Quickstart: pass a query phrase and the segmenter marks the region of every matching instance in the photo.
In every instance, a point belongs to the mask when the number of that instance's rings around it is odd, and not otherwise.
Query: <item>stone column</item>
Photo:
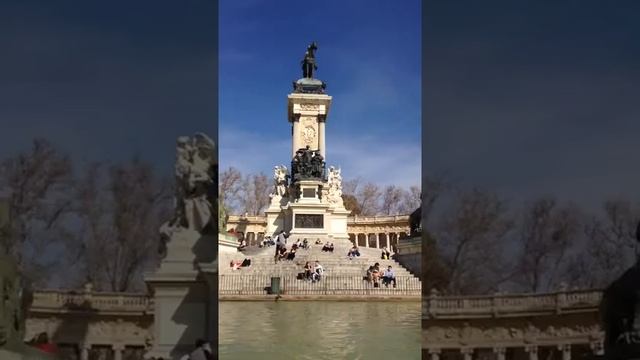
[[[505,360],[506,356],[506,348],[504,347],[495,347],[493,350],[496,355],[496,360]]]
[[[81,346],[80,353],[80,360],[88,360],[89,358],[89,353],[90,345],[86,344],[82,344]]]
[[[525,347],[525,351],[528,352],[529,356],[529,360],[538,360],[538,347],[534,345],[530,346]]]
[[[430,356],[430,360],[440,360],[440,349],[428,349],[428,352]]]
[[[558,350],[562,351],[562,360],[571,360],[571,345],[569,344],[561,344],[563,345],[558,345]]]
[[[124,347],[120,344],[114,344],[112,347],[114,354],[114,360],[122,360],[123,351]]]
[[[463,360],[472,360],[474,349],[472,348],[461,348],[460,351],[463,355]]]
[[[380,245],[379,240],[380,240],[379,238],[379,234],[377,233],[373,234],[375,235],[376,244],[376,248],[380,249]]]
[[[325,142],[325,117],[323,116],[318,116],[318,144],[320,152],[321,156],[326,159]]]
[[[385,233],[385,248],[386,246],[388,250],[390,247],[390,233]]]
[[[299,116],[296,116],[294,120],[293,119],[293,124],[292,145],[292,152],[291,157],[295,156],[296,151],[300,148],[299,143],[298,145],[299,133]]]

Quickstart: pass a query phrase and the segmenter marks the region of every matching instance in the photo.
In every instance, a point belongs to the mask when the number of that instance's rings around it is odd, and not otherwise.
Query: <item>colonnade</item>
[[[544,360],[548,359],[553,360],[565,360],[580,359],[587,355],[603,356],[603,347],[602,340],[596,340],[589,342],[565,342],[558,338],[559,342],[556,344],[533,344],[518,346],[508,346],[480,347],[476,348],[470,347],[463,347],[455,349],[428,348],[424,350],[430,360]]]

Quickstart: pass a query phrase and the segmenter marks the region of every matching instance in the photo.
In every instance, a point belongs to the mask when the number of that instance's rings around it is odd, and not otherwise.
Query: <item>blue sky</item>
[[[45,137],[80,161],[123,161],[136,154],[153,163],[164,175],[171,176],[175,153],[175,141],[178,136],[202,131],[215,138],[217,130],[216,84],[217,78],[217,7],[215,1],[201,0],[190,1],[190,6],[182,6],[171,0],[99,1],[47,0],[8,0],[0,2],[0,127],[0,158],[28,149],[33,137]]]
[[[424,145],[423,174],[446,172],[460,184],[488,188],[511,198],[520,199],[542,194],[554,194],[560,198],[596,206],[606,197],[618,197],[639,201],[640,169],[637,165],[640,152],[640,42],[639,1],[622,0],[613,2],[592,0],[532,1],[493,0],[489,1],[458,0],[454,1],[427,1],[423,20],[425,28],[424,49]]]
[[[317,78],[327,82],[327,93],[334,98],[327,122],[327,163],[341,166],[344,179],[359,177],[382,185],[393,184],[402,186],[419,185],[421,160],[421,6],[419,0],[395,1],[325,1],[312,3],[297,1],[242,1],[222,0],[219,7],[220,21],[219,73],[220,79],[220,113],[219,128],[221,169],[233,166],[245,172],[263,172],[270,176],[274,165],[290,163],[291,132],[286,113],[287,95],[292,91],[291,82],[301,77],[300,61],[310,41],[318,42],[317,60],[318,64]]]

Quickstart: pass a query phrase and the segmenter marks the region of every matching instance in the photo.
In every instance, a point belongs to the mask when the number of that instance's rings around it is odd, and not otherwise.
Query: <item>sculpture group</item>
[[[318,150],[311,150],[309,146],[306,146],[306,148],[302,148],[297,151],[292,161],[291,168],[292,166],[292,178],[294,181],[306,179],[323,179],[324,177],[325,162],[323,157]]]

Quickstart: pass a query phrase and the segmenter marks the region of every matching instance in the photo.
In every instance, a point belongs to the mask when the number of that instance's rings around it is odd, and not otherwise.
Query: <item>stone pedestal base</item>
[[[213,341],[216,334],[210,323],[215,323],[216,316],[210,304],[217,303],[217,284],[201,274],[199,269],[203,264],[217,270],[217,261],[216,240],[215,236],[203,236],[197,232],[184,229],[173,234],[171,240],[167,245],[167,255],[156,272],[145,276],[145,280],[154,298],[154,313],[153,348],[145,357],[149,358],[178,359],[188,352],[192,351],[196,340],[200,338]],[[218,272],[214,271],[212,275],[216,276]]]

